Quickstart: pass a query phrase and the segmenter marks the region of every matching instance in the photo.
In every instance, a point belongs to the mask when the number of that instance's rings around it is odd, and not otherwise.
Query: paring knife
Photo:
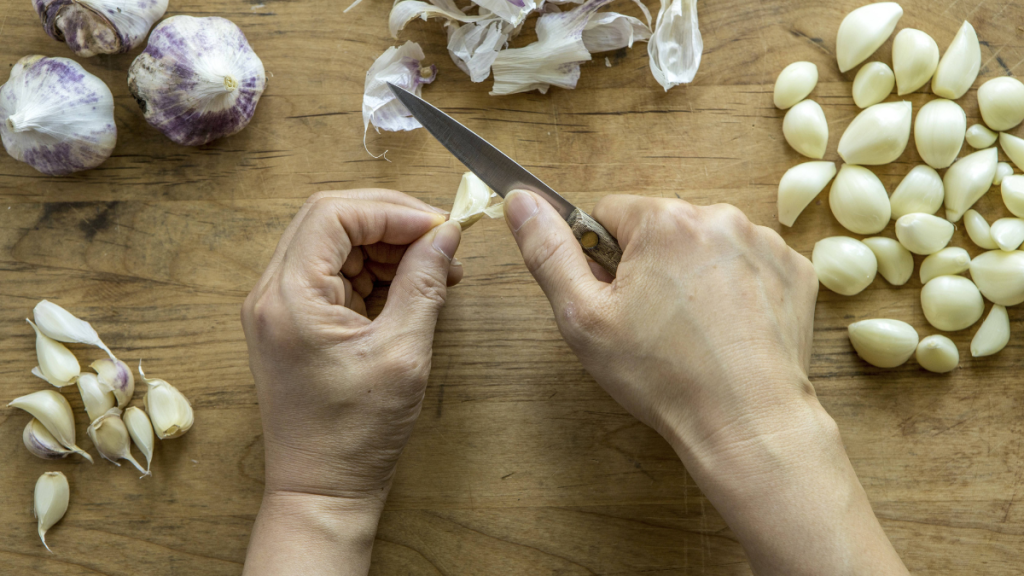
[[[622,250],[614,237],[600,224],[589,215],[573,205],[531,173],[485,140],[437,108],[411,93],[393,84],[388,83],[391,90],[417,120],[446,148],[459,160],[502,198],[514,189],[527,190],[535,193],[547,200],[566,221],[585,253],[614,277],[622,255]]]

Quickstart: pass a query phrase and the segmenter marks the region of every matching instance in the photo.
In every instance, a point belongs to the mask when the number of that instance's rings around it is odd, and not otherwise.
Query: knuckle
[[[419,383],[425,382],[429,377],[431,366],[431,360],[430,355],[420,354],[410,351],[390,353],[383,363],[383,371],[391,381]]]
[[[445,304],[447,279],[438,277],[426,271],[419,271],[410,275],[406,284],[409,297],[425,300],[439,307]]]
[[[591,341],[608,331],[610,322],[606,315],[600,312],[600,308],[596,306],[585,306],[569,301],[559,312],[560,320],[559,325],[565,337],[573,344]]]

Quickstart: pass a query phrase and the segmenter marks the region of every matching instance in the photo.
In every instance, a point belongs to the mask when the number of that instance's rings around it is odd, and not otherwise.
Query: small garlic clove
[[[848,237],[837,236],[823,239],[815,244],[812,254],[812,262],[818,278],[823,285],[836,293],[846,296],[856,295],[864,290],[875,278],[878,266],[876,257],[869,247],[862,242]]]
[[[852,164],[867,165],[878,165],[891,163],[898,159],[905,149],[909,141],[911,131],[912,105],[909,101],[876,104],[864,110],[852,121],[843,134],[838,145],[838,152],[845,162]]]
[[[75,444],[76,438],[73,413],[70,405],[64,397],[56,391],[48,389],[36,392],[17,398],[7,405],[21,409],[27,412],[37,419],[53,436],[63,446],[81,455],[89,461],[93,462],[91,456]]]
[[[119,408],[124,408],[133,397],[135,385],[134,377],[129,367],[124,362],[117,359],[104,358],[94,362],[89,366],[96,372],[100,384],[109,389],[113,393]]]
[[[946,172],[944,177],[946,217],[950,222],[957,222],[969,208],[990,189],[995,176],[998,162],[998,150],[994,147],[975,152],[956,161]]]
[[[1024,139],[1012,135],[1004,132],[999,135],[999,140],[1000,146],[1004,152],[1018,169],[1024,170]]]
[[[934,169],[926,165],[920,165],[915,167],[908,173],[897,187],[890,198],[891,212],[891,219],[896,219],[910,213],[921,213],[934,214],[941,208],[944,197],[944,188],[942,179]]]
[[[992,302],[1004,306],[1013,306],[1024,303],[1024,252],[1018,251],[1009,252],[998,250],[993,250],[981,254],[972,259],[970,267],[971,277],[983,295]]]
[[[981,59],[980,45],[975,30],[969,22],[965,21],[940,60],[932,81],[932,91],[935,95],[952,100],[960,99],[970,88],[976,79],[980,69]]]
[[[890,219],[891,213],[889,199],[883,184],[874,173],[864,167],[844,163],[832,184],[829,195],[830,208],[839,223],[852,232],[859,234],[874,234],[883,230]]]
[[[68,509],[70,491],[68,480],[62,472],[45,472],[36,482],[34,492],[34,514],[37,519],[37,530],[42,542],[49,552],[51,551],[45,540],[45,533],[62,519]]]
[[[98,347],[103,350],[113,359],[113,355],[109,349],[102,341],[93,327],[87,322],[79,319],[62,307],[46,300],[42,300],[36,306],[33,311],[35,322],[39,330],[47,336],[60,342],[71,343],[81,343]]]
[[[784,118],[783,125],[783,133],[786,140],[794,150],[809,158],[820,159],[824,156],[828,140],[828,125],[823,111],[819,104],[811,100],[804,100],[789,109]]]
[[[926,257],[923,261],[920,268],[920,278],[922,285],[939,276],[956,275],[969,270],[971,259],[968,252],[962,248],[956,247],[947,247]]]
[[[930,81],[938,65],[940,54],[938,46],[934,39],[926,33],[915,29],[906,28],[900,31],[895,37],[892,48],[893,68],[899,96],[915,92]]]
[[[139,371],[142,381],[147,384],[149,388],[144,398],[145,409],[151,420],[157,437],[162,440],[176,438],[186,433],[192,426],[194,422],[194,412],[187,398],[176,388],[165,381],[160,379],[147,379],[142,371],[140,362]]]
[[[1001,185],[1001,193],[1004,204],[1009,211],[1016,216],[1020,217],[1024,217],[1024,175],[1011,175],[1003,178]]]
[[[895,231],[897,237],[902,245],[915,254],[924,255],[934,254],[947,246],[955,230],[953,224],[946,220],[929,214],[912,213],[900,217],[896,222]]]
[[[907,362],[917,349],[919,337],[915,329],[905,322],[889,319],[872,319],[852,323],[848,328],[848,336],[857,354],[868,363],[881,368],[891,368],[899,366]]]
[[[874,53],[891,35],[903,13],[903,9],[895,2],[880,2],[856,8],[846,16],[839,27],[836,44],[836,53],[840,71],[845,72],[855,67]]]
[[[852,88],[852,94],[855,104],[863,109],[881,102],[891,93],[895,85],[895,78],[892,70],[884,63],[875,61],[867,63],[860,69],[855,77]]]
[[[968,210],[964,216],[964,224],[969,237],[977,246],[986,250],[996,250],[998,247],[991,235],[990,227],[987,221],[975,210]]]
[[[871,237],[861,241],[869,247],[876,257],[878,272],[886,281],[895,286],[901,286],[907,283],[913,272],[914,262],[912,254],[897,241],[887,237]]]
[[[496,217],[487,213],[488,204],[495,193],[475,174],[467,171],[463,176],[456,194],[450,214],[450,219],[459,223],[463,231],[467,229],[482,218],[485,214],[492,218]]]
[[[1000,249],[1006,251],[1013,251],[1020,247],[1024,240],[1024,220],[1017,218],[1001,218],[992,224],[990,231],[992,238]]]
[[[962,276],[940,276],[931,280],[922,288],[921,295],[922,308],[927,321],[937,329],[945,331],[958,331],[968,328],[980,319],[984,311],[984,303],[981,292],[972,281]]]
[[[63,0],[35,0],[34,5],[47,33],[56,40],[66,43],[78,56],[89,57],[99,54],[114,54],[127,52],[144,40],[152,25],[165,14],[169,0],[83,0],[70,2]]]
[[[32,418],[23,430],[23,442],[29,452],[38,457],[44,459],[58,459],[65,458],[74,452],[63,447],[38,419]]]
[[[958,104],[949,100],[936,99],[923,106],[917,116],[914,126],[915,143],[921,158],[929,165],[937,169],[947,168],[955,161],[963,145],[967,128],[966,114]]]
[[[77,384],[85,406],[90,422],[94,421],[115,406],[115,398],[111,390],[100,383],[96,375],[88,372],[84,372],[79,376]]]
[[[973,338],[971,344],[971,351],[972,357],[981,357],[988,356],[998,353],[1008,344],[1010,337],[1010,325],[1007,311],[1004,306],[995,304]]]
[[[993,146],[998,138],[997,134],[982,124],[974,124],[967,129],[966,136],[966,141],[974,149],[979,150]]]
[[[145,476],[150,475],[149,471],[143,468],[132,456],[130,452],[130,438],[128,430],[121,418],[121,410],[117,408],[112,408],[105,414],[93,421],[87,429],[87,433],[102,457],[119,466],[118,459],[125,459],[131,463]]]
[[[986,81],[978,90],[977,95],[979,108],[982,118],[987,126],[993,130],[999,132],[1007,131],[1019,125],[1024,119],[1024,84],[1015,78],[1009,77],[999,77]]]
[[[993,185],[1000,186],[1005,178],[1014,174],[1013,166],[1005,162],[999,162],[997,165],[996,174],[993,181]]]
[[[922,339],[917,348],[916,357],[919,364],[926,370],[937,373],[946,373],[955,369],[959,363],[959,353],[957,347],[948,337],[941,335],[933,335]]]
[[[133,441],[146,458],[147,464],[147,473],[151,468],[151,464],[155,442],[154,432],[151,421],[144,411],[133,406],[126,409],[122,415],[122,419]]]
[[[836,166],[834,162],[824,161],[804,162],[786,171],[779,184],[777,205],[779,222],[791,228],[797,218],[811,201],[820,193],[836,174]]]
[[[779,75],[775,83],[773,99],[775,106],[782,110],[786,110],[805,99],[814,89],[818,80],[818,70],[816,64],[809,62],[796,62],[787,66]]]

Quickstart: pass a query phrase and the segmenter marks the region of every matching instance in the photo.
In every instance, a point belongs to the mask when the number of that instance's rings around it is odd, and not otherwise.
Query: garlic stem
[[[916,357],[919,364],[926,370],[937,373],[946,373],[955,369],[959,363],[959,353],[955,344],[947,337],[943,335],[931,335],[921,340],[917,348]]]

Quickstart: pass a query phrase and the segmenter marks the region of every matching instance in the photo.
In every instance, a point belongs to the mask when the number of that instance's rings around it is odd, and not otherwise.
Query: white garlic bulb
[[[779,74],[774,87],[773,101],[776,107],[782,110],[786,110],[805,99],[814,89],[818,80],[818,69],[814,63],[804,61],[791,63]]]
[[[841,72],[845,72],[855,67],[874,53],[891,35],[903,13],[903,9],[896,2],[881,2],[863,6],[852,11],[843,20],[838,31],[836,45],[837,60]]]
[[[23,431],[23,442],[30,453],[40,458],[47,459],[57,459],[64,458],[75,452],[61,445],[39,420],[33,417],[26,426]]]
[[[968,252],[962,248],[956,247],[947,247],[926,257],[920,266],[920,278],[922,285],[939,276],[956,275],[969,270],[971,259]]]
[[[105,386],[101,385],[96,375],[88,372],[83,372],[79,377],[77,382],[80,393],[89,418],[90,422],[94,421],[115,406],[115,398],[112,392]]]
[[[15,64],[6,83],[0,86],[0,138],[9,155],[45,174],[59,176],[97,167],[110,156],[116,143],[113,96],[102,80],[84,70],[81,65],[69,59],[27,55]]]
[[[852,164],[869,165],[878,165],[891,163],[898,159],[905,149],[910,137],[912,113],[912,104],[906,101],[877,104],[862,111],[849,125],[840,140],[838,147],[838,152],[845,162]]]
[[[8,406],[18,408],[27,412],[37,419],[52,435],[58,442],[66,448],[81,455],[91,463],[93,461],[90,455],[75,445],[76,437],[72,410],[70,405],[62,395],[51,389],[32,393],[15,399]]]
[[[967,121],[965,111],[956,103],[946,99],[937,99],[931,101],[922,107],[917,116],[914,127],[915,143],[921,158],[929,165],[937,169],[947,168],[953,163],[962,148],[967,128]]]
[[[150,475],[149,471],[143,468],[130,453],[130,438],[128,430],[121,418],[121,410],[117,408],[111,408],[107,413],[94,420],[87,429],[87,434],[93,442],[101,456],[119,467],[117,460],[122,459],[128,460],[145,476]]]
[[[1016,250],[1024,241],[1024,220],[1017,218],[1001,218],[992,224],[990,230],[991,236],[997,245],[1001,250],[1008,251]]]
[[[983,295],[992,302],[1004,306],[1013,306],[1024,303],[1024,252],[1018,251],[1009,252],[998,250],[993,250],[981,254],[972,259],[970,267],[971,277]]]
[[[953,235],[955,228],[949,221],[929,214],[912,213],[900,217],[896,222],[895,231],[897,237],[902,245],[915,254],[928,255],[938,252],[947,246]]]
[[[122,409],[132,399],[134,392],[134,377],[128,366],[123,362],[117,359],[104,358],[94,362],[89,366],[96,371],[99,383],[112,392],[117,401],[117,406]]]
[[[967,143],[973,148],[978,150],[990,147],[994,145],[998,135],[987,127],[981,124],[974,124],[967,129],[966,136]]]
[[[1015,78],[1005,76],[988,80],[978,90],[977,95],[979,108],[982,118],[987,126],[993,130],[999,132],[1010,130],[1024,121],[1024,84]]]
[[[60,342],[73,343],[83,343],[101,348],[113,359],[112,353],[89,323],[79,319],[62,307],[46,300],[42,300],[34,308],[33,315],[39,330],[49,337]]]
[[[133,441],[146,458],[147,464],[146,472],[150,472],[151,464],[155,442],[153,427],[149,418],[144,411],[133,406],[126,409],[122,415],[122,419]]]
[[[880,232],[890,220],[891,212],[888,196],[882,183],[874,173],[864,167],[850,164],[844,164],[832,184],[829,195],[829,201],[832,212],[841,225],[852,232],[859,234],[872,234]]]
[[[46,532],[62,519],[68,509],[70,491],[68,481],[65,475],[60,472],[45,472],[36,482],[34,490],[34,514],[37,519],[37,532],[47,550],[50,550],[45,538]]]
[[[926,33],[915,29],[905,28],[898,33],[894,40],[892,50],[893,68],[899,96],[917,91],[931,80],[938,65],[940,54],[938,46],[934,39]]]
[[[862,242],[848,237],[839,236],[822,239],[815,244],[812,254],[812,263],[819,281],[826,287],[839,294],[849,296],[858,294],[871,284],[877,273],[877,260],[870,248]]]
[[[99,54],[114,54],[127,52],[144,40],[152,25],[164,15],[169,0],[34,0],[33,4],[42,21],[45,30],[51,37],[68,45],[78,56],[89,57]]]
[[[1024,175],[1011,175],[1003,178],[1001,185],[1001,194],[1004,204],[1009,211],[1016,216],[1020,217],[1024,217]]]
[[[921,295],[922,308],[927,321],[937,329],[945,331],[956,331],[965,329],[976,323],[981,317],[984,311],[984,303],[981,293],[972,281],[961,276],[940,276],[933,279],[922,288]]]
[[[836,166],[834,162],[822,161],[804,162],[789,169],[780,180],[777,199],[778,219],[783,225],[791,227],[797,218],[811,201],[820,193],[836,174]]]
[[[144,406],[152,422],[155,433],[162,440],[180,437],[190,429],[194,422],[194,414],[191,405],[185,396],[173,386],[161,379],[147,379],[142,371],[140,362],[139,371],[142,381],[148,385],[148,390],[144,398]]]
[[[1018,169],[1024,170],[1024,139],[1012,135],[1004,132],[999,134],[999,142],[1000,146],[1004,152]]]
[[[884,63],[875,61],[865,64],[858,72],[855,77],[852,88],[852,94],[855,104],[862,109],[882,102],[892,91],[895,85],[895,78],[892,70]]]
[[[999,162],[997,165],[996,174],[993,181],[993,185],[1000,186],[1005,178],[1014,174],[1013,166],[1005,162]]]
[[[266,77],[263,64],[251,48],[243,32],[231,21],[218,17],[197,18],[181,15],[166,19],[153,29],[146,49],[132,62],[128,77],[129,90],[141,107],[148,123],[158,129],[174,142],[187,146],[197,146],[237,133],[249,123],[266,85]]]
[[[794,150],[807,157],[817,159],[821,159],[824,155],[828,140],[828,125],[823,111],[819,104],[811,100],[805,100],[790,108],[784,117],[783,126],[783,133],[786,140]]]
[[[989,356],[999,352],[1008,344],[1010,337],[1010,326],[1007,309],[1003,306],[997,304],[992,307],[990,312],[973,338],[971,344],[971,353],[973,357],[980,357]]]
[[[463,231],[467,229],[486,214],[491,218],[498,218],[503,216],[503,206],[499,203],[488,207],[490,199],[496,195],[477,175],[471,172],[466,172],[461,179],[450,214],[450,219],[459,223]]]
[[[891,218],[896,219],[910,213],[919,213],[934,214],[941,208],[944,197],[944,188],[942,179],[934,169],[926,165],[917,165],[903,179],[897,187],[890,198],[891,212]]]
[[[959,353],[957,347],[948,337],[941,335],[932,335],[921,340],[916,351],[916,358],[918,362],[924,369],[937,373],[946,373],[955,369],[959,363]]]
[[[881,368],[892,368],[904,364],[914,353],[917,348],[919,340],[918,334],[913,327],[905,322],[889,319],[872,319],[852,323],[848,328],[848,335],[852,345],[859,356],[868,363]]]
[[[991,188],[995,175],[998,162],[998,150],[994,147],[975,152],[956,161],[946,172],[944,177],[946,218],[952,222],[956,222]]]
[[[911,277],[914,266],[914,262],[912,254],[896,240],[884,237],[871,237],[861,241],[869,247],[876,257],[878,272],[886,281],[895,286],[904,285]]]
[[[996,250],[998,247],[991,235],[990,227],[987,221],[975,210],[968,210],[964,215],[964,225],[969,237],[977,246],[986,250]]]
[[[981,59],[980,46],[975,30],[969,22],[965,21],[941,58],[932,80],[932,92],[939,97],[955,100],[963,96],[973,84],[980,69]]]
[[[36,332],[36,350],[38,366],[31,372],[58,388],[74,384],[77,380],[80,370],[79,363],[73,354],[62,344],[45,335],[31,320],[26,319]]]

